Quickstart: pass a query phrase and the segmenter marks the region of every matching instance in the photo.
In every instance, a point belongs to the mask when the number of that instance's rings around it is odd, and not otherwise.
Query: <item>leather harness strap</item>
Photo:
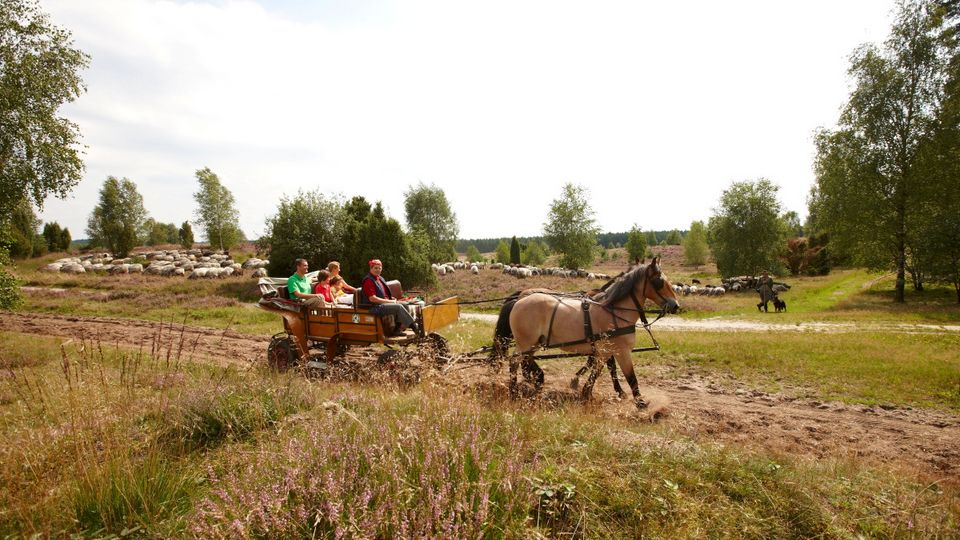
[[[635,333],[636,327],[632,325],[613,329],[609,331],[594,334],[589,316],[590,302],[581,299],[581,309],[583,314],[585,337],[586,338],[567,342],[552,344],[549,341],[549,337],[552,332],[553,318],[552,316],[548,332],[548,338],[544,347],[557,348],[588,343],[592,345],[597,341],[617,336]],[[559,300],[557,305],[554,309],[554,316],[560,303]]]

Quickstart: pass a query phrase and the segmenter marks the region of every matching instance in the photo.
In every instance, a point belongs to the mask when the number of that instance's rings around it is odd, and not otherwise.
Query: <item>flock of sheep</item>
[[[115,258],[109,253],[91,254],[61,259],[42,267],[43,271],[77,274],[92,272],[114,274],[141,273],[164,276],[186,276],[190,279],[219,278],[242,276],[245,270],[252,270],[252,278],[265,277],[267,274],[266,267],[270,261],[254,258],[248,259],[242,264],[234,262],[227,253],[193,249],[191,250],[166,250],[143,253],[138,256],[150,262],[146,265],[132,262],[134,258]]]
[[[576,278],[599,279],[610,279],[609,274],[588,272],[584,270],[573,270],[556,267],[542,268],[534,266],[508,265],[500,263],[466,262],[456,261],[458,262],[438,263],[431,264],[433,269],[440,276],[451,274],[459,270],[466,270],[477,276],[482,269],[498,270],[505,274],[520,278],[525,278],[543,275]]]

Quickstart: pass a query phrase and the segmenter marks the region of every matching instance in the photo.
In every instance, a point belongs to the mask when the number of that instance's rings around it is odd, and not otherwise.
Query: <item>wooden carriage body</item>
[[[323,306],[309,307],[287,297],[286,278],[267,278],[259,279],[261,297],[257,307],[278,314],[283,320],[284,331],[294,343],[297,350],[292,351],[299,360],[310,357],[310,349],[324,349],[326,361],[331,361],[343,352],[346,346],[367,346],[376,343],[405,346],[427,340],[433,342],[441,340],[436,331],[457,321],[460,315],[458,297],[451,297],[429,305],[411,303],[408,307],[421,330],[418,334],[410,330],[395,336],[389,334],[393,326],[391,317],[384,317],[370,313],[370,306],[360,306],[357,293],[352,304],[327,304]],[[395,297],[403,297],[399,281],[392,281],[387,283]]]

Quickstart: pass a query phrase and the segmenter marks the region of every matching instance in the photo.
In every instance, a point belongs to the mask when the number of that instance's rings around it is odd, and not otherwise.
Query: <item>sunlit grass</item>
[[[953,488],[935,488],[860,465],[827,460],[806,464],[781,455],[747,452],[679,438],[663,426],[597,418],[581,406],[569,405],[557,410],[531,408],[464,395],[458,387],[422,386],[407,390],[310,380],[294,373],[225,370],[197,363],[156,361],[136,351],[78,339],[67,341],[0,333],[0,358],[25,348],[33,352],[8,365],[0,389],[0,535],[105,536],[134,533],[160,537],[301,537],[338,535],[373,537],[746,537],[750,538],[892,536],[899,530],[924,535],[948,534],[958,525],[960,498]],[[465,321],[455,331],[469,348],[480,325]]]
[[[755,332],[722,333],[721,332],[657,332],[664,355],[638,355],[638,362],[661,368],[668,367],[667,373],[680,376],[692,370],[702,374],[718,374],[742,384],[803,397],[867,404],[888,404],[947,408],[960,410],[960,334],[923,334],[856,332],[843,333]]]

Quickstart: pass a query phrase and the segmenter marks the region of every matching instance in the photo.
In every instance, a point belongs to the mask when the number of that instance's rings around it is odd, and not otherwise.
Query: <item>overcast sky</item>
[[[77,46],[93,57],[84,75],[89,91],[61,112],[80,125],[85,146],[85,178],[66,200],[48,199],[41,218],[66,226],[80,239],[107,174],[135,180],[152,218],[178,224],[193,217],[196,169],[209,166],[236,197],[242,228],[249,238],[258,238],[281,197],[311,190],[382,201],[388,213],[403,223],[403,192],[420,182],[442,187],[458,218],[461,238],[540,235],[550,204],[567,181],[586,187],[599,225],[605,231],[687,229],[692,220],[707,220],[731,182],[766,177],[779,187],[783,208],[806,216],[806,199],[813,181],[814,131],[835,124],[849,93],[849,55],[863,42],[883,42],[891,24],[893,0],[639,2],[488,1],[270,1],[40,0],[55,23],[72,31]]]

